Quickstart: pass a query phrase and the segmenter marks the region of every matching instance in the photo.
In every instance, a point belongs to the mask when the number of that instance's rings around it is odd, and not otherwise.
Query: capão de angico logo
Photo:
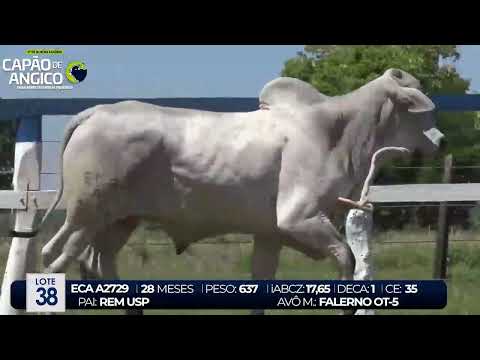
[[[66,78],[73,84],[77,84],[85,79],[87,75],[87,68],[85,63],[80,61],[73,61],[68,64],[65,71]]]
[[[64,54],[62,49],[30,49],[25,52],[27,56],[19,58],[4,58],[1,63],[2,69],[6,74],[8,78],[8,85],[14,86],[18,89],[31,89],[62,90],[73,89],[75,84],[76,85],[85,80],[87,73],[87,68],[85,62],[81,61],[71,61],[65,62],[62,58]]]

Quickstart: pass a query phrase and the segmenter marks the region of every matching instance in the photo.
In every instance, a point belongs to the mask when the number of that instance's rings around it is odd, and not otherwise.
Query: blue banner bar
[[[480,94],[459,94],[457,95],[435,95],[431,96],[432,101],[434,102],[438,111],[460,111],[464,112],[473,111],[480,111]]]
[[[447,288],[445,282],[441,280],[414,281],[406,280],[350,281],[279,280],[265,281],[241,280],[143,280],[139,281],[103,280],[67,280],[64,285],[66,290],[53,290],[46,280],[44,287],[28,296],[43,299],[43,303],[54,303],[57,299],[44,297],[56,294],[65,294],[65,309],[126,309],[130,308],[153,309],[352,309],[441,309],[447,305]],[[11,290],[11,305],[18,309],[26,309],[26,281],[14,281]]]
[[[129,100],[133,100],[163,106],[197,109],[210,111],[233,112],[239,112],[254,111],[258,109],[259,101],[257,97],[241,98],[235,97],[233,98],[54,98],[34,99],[30,98],[26,99],[0,99],[0,121],[8,121],[16,118],[28,116],[57,115],[74,115],[90,107],[101,104],[111,104]],[[431,95],[430,97],[435,104],[437,111],[480,111],[480,94],[451,94],[449,95]]]

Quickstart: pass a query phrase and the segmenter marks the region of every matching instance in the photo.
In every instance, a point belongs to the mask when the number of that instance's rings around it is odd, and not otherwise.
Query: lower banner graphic
[[[65,280],[65,274],[27,274],[27,281],[14,281],[11,288],[11,305],[15,308],[38,312],[62,312],[68,309],[127,309],[131,308],[150,309],[354,309],[441,309],[447,305],[447,288],[445,282],[441,280],[412,281],[408,280],[342,281],[288,280],[145,280]]]

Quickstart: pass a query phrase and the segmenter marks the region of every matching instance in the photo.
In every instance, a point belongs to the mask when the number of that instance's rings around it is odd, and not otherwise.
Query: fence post
[[[438,228],[437,232],[435,254],[433,278],[440,279],[445,279],[447,276],[447,263],[448,247],[449,225],[449,220],[447,203],[441,203],[439,209]],[[453,161],[451,153],[445,157],[444,164],[444,168],[443,183],[450,183],[452,175],[452,163]]]
[[[40,190],[41,150],[42,146],[41,141],[41,126],[42,116],[36,116],[24,117],[18,119],[16,136],[14,174],[12,183],[15,190],[25,191],[30,190]],[[3,279],[0,297],[0,315],[12,315],[19,314],[23,311],[15,309],[10,306],[10,287],[12,282],[16,280],[25,280],[27,272],[35,272],[37,254],[36,253],[35,238],[30,237],[26,238],[13,237],[10,248],[7,262]],[[14,230],[20,232],[31,232],[36,214],[36,208],[28,208],[25,210],[16,210],[15,219]]]
[[[355,257],[356,261],[354,276],[354,280],[372,280],[373,276],[373,266],[371,262],[371,239],[373,224],[373,216],[372,212],[358,209],[351,209],[348,213],[346,221],[346,225],[345,229],[347,242],[350,246]],[[375,311],[372,309],[360,309],[356,311],[356,315],[374,315]]]

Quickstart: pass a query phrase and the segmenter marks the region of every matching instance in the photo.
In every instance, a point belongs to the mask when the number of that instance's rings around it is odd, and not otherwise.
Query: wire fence
[[[443,166],[393,166],[389,168],[398,169],[442,169],[445,167]],[[464,166],[460,165],[458,166],[452,166],[452,169],[480,169],[480,165],[476,165]]]
[[[191,245],[197,246],[198,245],[202,246],[207,245],[253,245],[253,240],[246,240],[224,241],[206,240],[204,241],[196,242]],[[422,244],[436,244],[436,240],[417,240],[413,241],[379,241],[375,242],[375,245],[399,245]],[[174,247],[174,243],[171,241],[167,241],[163,242],[137,243],[131,243],[125,246],[132,248],[157,247]],[[470,243],[480,242],[480,239],[449,239],[449,242]],[[6,236],[3,240],[7,240]]]
[[[214,240],[206,240],[193,243],[192,245],[230,245],[249,244],[253,244],[253,239],[249,240],[239,240],[221,241],[212,239]],[[379,241],[375,242],[376,245],[411,244],[434,244],[437,242],[434,240],[415,240],[411,241]],[[132,247],[148,247],[152,246],[155,247],[174,246],[174,243],[171,241],[162,241],[160,242],[136,243],[127,244],[127,246]],[[449,242],[458,242],[462,243],[469,242],[480,242],[480,239],[449,239]]]
[[[379,204],[375,205],[375,209],[403,208],[439,207],[442,204],[438,203],[418,203],[386,204]],[[224,245],[247,244],[253,244],[253,240],[218,241],[214,239],[197,242],[194,245]],[[376,242],[380,245],[407,244],[435,244],[436,240],[417,240],[415,241],[388,241]],[[148,246],[159,247],[174,246],[173,242],[169,241],[143,244],[145,243],[136,243],[128,244],[129,247],[141,247]],[[398,170],[421,169],[443,169],[445,166],[391,166],[387,168]],[[472,208],[480,205],[476,202],[472,202],[470,203],[442,203],[443,206],[450,207]],[[480,169],[480,165],[459,165],[457,166],[452,166],[452,169]],[[10,175],[14,173],[14,168],[0,168],[0,175]],[[480,239],[450,239],[449,242],[480,242]],[[61,140],[43,140],[42,143],[61,143]],[[57,172],[41,172],[41,174],[48,175],[57,175]]]
[[[390,167],[390,169],[398,169],[402,170],[403,169],[443,169],[443,166],[400,166],[396,167]],[[480,165],[476,165],[474,166],[452,166],[452,169],[480,169]],[[0,168],[0,175],[12,174],[15,170],[12,168],[8,169]],[[54,175],[58,173],[54,172],[42,172],[42,174],[49,174]],[[47,141],[50,142],[57,142],[55,141]]]
[[[410,208],[429,207],[439,207],[440,205],[441,204],[423,203],[417,203],[415,204],[387,205],[376,205],[373,207],[378,208]],[[479,206],[479,204],[475,203],[468,204],[460,203],[461,204],[455,203],[444,203],[446,204],[442,204],[442,206],[451,207],[465,207],[470,208]]]
[[[384,244],[388,244],[386,245],[393,244],[424,244],[429,243],[436,244],[436,240],[418,240],[416,241],[388,241],[380,242],[376,243],[382,245]],[[449,239],[449,242],[480,242],[480,239]]]
[[[192,245],[227,245],[248,244],[253,244],[253,240],[234,240],[226,242],[226,241],[204,240],[205,241],[201,241],[193,243]],[[167,246],[174,246],[173,242],[164,241],[166,242],[159,242],[141,243],[137,243],[127,244],[127,246],[134,247]]]

